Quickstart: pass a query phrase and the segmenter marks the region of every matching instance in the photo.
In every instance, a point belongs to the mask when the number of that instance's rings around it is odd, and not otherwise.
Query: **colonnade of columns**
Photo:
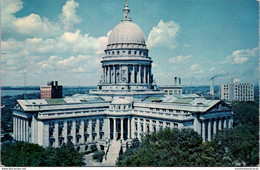
[[[50,122],[50,123],[46,125],[44,125],[49,127],[49,133],[47,139],[49,139],[48,145],[57,147],[63,144],[64,143],[71,142],[75,145],[81,144],[85,144],[93,141],[96,140],[104,139],[105,132],[104,129],[106,122],[104,119],[95,118],[91,119],[82,119],[74,120],[76,119],[69,120]]]
[[[167,127],[172,129],[173,128],[178,128],[178,124],[177,123],[162,121],[158,120],[154,120],[142,118],[134,118],[132,124],[131,128],[132,138],[136,138],[136,137],[140,139],[141,138],[145,135],[151,133],[156,132]]]
[[[21,141],[30,142],[30,135],[31,137],[30,131],[29,120],[26,118],[15,116],[13,116],[13,135],[15,140],[17,141]]]
[[[110,84],[110,83],[114,84],[122,82],[125,77],[126,81],[125,83],[145,83],[143,84],[149,83],[147,84],[151,83],[152,80],[151,75],[151,65],[133,65],[129,64],[131,65],[107,65],[103,66],[103,82],[106,84]]]
[[[216,133],[220,130],[224,129],[228,128],[227,129],[232,127],[232,123],[233,119],[229,116],[228,117],[214,118],[210,119],[206,119],[202,121],[201,122],[201,134],[204,142],[205,141],[211,141]]]
[[[130,139],[131,137],[131,119],[129,118],[109,118],[107,119],[108,123],[108,139],[118,140],[119,139],[123,140],[124,139]]]

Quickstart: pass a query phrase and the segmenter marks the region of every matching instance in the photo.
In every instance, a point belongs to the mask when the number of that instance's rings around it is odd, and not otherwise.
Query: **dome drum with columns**
[[[150,95],[161,95],[161,92],[158,90],[152,74],[152,60],[148,53],[149,51],[145,43],[145,37],[143,32],[137,24],[133,23],[129,15],[130,10],[126,4],[123,10],[123,16],[122,20],[119,24],[114,27],[109,37],[107,47],[104,51],[105,51],[105,56],[103,56],[101,62],[102,64],[103,74],[100,81],[98,85],[98,90],[93,90],[89,93],[99,95],[128,95],[145,95],[146,93]]]

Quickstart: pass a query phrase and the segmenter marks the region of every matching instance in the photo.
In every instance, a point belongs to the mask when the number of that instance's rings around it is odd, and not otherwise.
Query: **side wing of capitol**
[[[132,139],[136,138],[140,139],[147,134],[158,131],[164,128],[192,128],[201,135],[204,141],[210,141],[219,130],[233,127],[233,112],[231,106],[220,100],[208,100],[204,98],[190,95],[180,95],[176,97],[169,95],[164,96],[164,92],[158,89],[152,73],[152,59],[149,57],[144,35],[141,29],[131,21],[129,14],[130,10],[126,4],[123,10],[123,19],[111,32],[105,54],[101,62],[102,64],[103,74],[96,90],[92,90],[89,94],[81,95],[77,95],[60,99],[17,100],[17,104],[13,107],[13,124],[14,140],[19,141],[24,141],[41,145],[45,147],[51,146],[58,147],[65,143],[71,142],[81,151],[87,150],[91,144],[96,144],[102,150],[106,150],[114,141],[120,141],[120,145],[124,148],[128,147],[131,143]]]

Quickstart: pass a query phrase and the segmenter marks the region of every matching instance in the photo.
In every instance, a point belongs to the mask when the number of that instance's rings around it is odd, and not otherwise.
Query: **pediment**
[[[232,109],[232,107],[226,103],[222,101],[221,101],[217,103],[213,106],[209,108],[211,109],[208,109],[208,112],[215,112],[224,111],[228,111]]]
[[[24,111],[20,104],[18,103],[16,103],[13,107],[14,110]]]

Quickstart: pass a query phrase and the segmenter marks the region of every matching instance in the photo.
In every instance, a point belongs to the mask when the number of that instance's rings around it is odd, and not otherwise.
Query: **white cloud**
[[[169,58],[169,62],[172,63],[184,63],[189,61],[192,57],[191,55],[185,56],[179,55],[181,56],[172,57],[174,58]]]
[[[31,36],[44,37],[49,37],[57,35],[61,32],[61,28],[60,28],[59,24],[55,23],[51,23],[47,18],[43,18],[43,19],[38,15],[33,13],[23,18],[17,18],[15,22],[14,20],[14,24],[19,33],[23,34],[27,34]]]
[[[256,57],[257,53],[258,55],[258,50],[259,50],[257,46],[256,48],[250,49],[246,49],[238,50],[234,51],[231,55],[227,56],[223,63],[236,64],[243,64],[249,61],[250,57]]]
[[[193,73],[203,73],[203,71],[200,65],[198,64],[194,64],[190,67],[190,71]]]
[[[154,26],[152,30],[149,34],[148,36],[147,45],[150,47],[148,48],[158,47],[174,49],[178,44],[175,39],[177,35],[180,30],[180,28],[179,24],[178,24],[173,21],[165,22],[161,20],[160,20],[157,26],[155,28]]]
[[[23,4],[21,0],[2,0],[1,9],[1,27],[2,35],[5,34],[9,33],[9,34],[15,31],[14,23],[16,20],[16,16],[15,18],[14,14],[19,11],[23,8]]]
[[[67,1],[65,5],[64,5],[62,9],[62,13],[60,15],[60,19],[61,19],[64,26],[65,30],[69,30],[74,28],[74,25],[81,22],[81,19],[77,16],[76,12],[76,8],[80,7],[79,6],[79,4],[73,0],[68,0],[70,1]]]

